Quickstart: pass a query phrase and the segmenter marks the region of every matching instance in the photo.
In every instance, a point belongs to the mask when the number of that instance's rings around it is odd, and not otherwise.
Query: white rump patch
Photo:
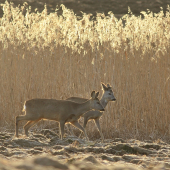
[[[21,111],[26,111],[26,105],[24,103],[23,110]]]

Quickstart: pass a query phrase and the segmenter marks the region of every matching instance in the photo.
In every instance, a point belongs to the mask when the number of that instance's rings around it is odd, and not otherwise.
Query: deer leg
[[[15,129],[15,136],[18,137],[18,125],[19,121],[24,120],[30,120],[30,118],[26,115],[19,115],[21,116],[16,116],[16,120],[15,124],[16,122]]]
[[[95,119],[94,118],[95,123],[100,134],[102,139],[102,142],[104,142],[104,137],[100,127],[99,118]]]
[[[25,134],[28,138],[28,132],[29,128],[35,125],[39,120],[34,120],[36,121],[28,121],[24,126]]]
[[[83,126],[86,132],[86,126],[88,121],[88,118],[86,117],[84,117],[84,122]],[[79,136],[79,138],[80,138],[82,134],[82,130]],[[86,134],[87,134],[88,133],[86,133]]]
[[[85,130],[88,120],[88,118],[86,117],[84,117],[84,123],[83,126]]]
[[[88,140],[88,139],[85,129],[77,122],[79,121],[73,121],[75,122],[71,122],[71,124],[80,130],[85,134],[86,140]]]
[[[66,122],[62,121],[60,123],[60,136],[61,140],[63,140],[64,132],[64,127],[65,123]]]

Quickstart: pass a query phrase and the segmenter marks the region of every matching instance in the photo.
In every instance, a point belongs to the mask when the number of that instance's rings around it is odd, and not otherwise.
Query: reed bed
[[[33,13],[30,12],[31,7],[25,8],[27,12],[23,13],[24,6],[14,7],[14,4],[6,2],[2,6],[4,14],[0,21],[0,117],[0,125],[1,129],[14,129],[15,125],[15,116],[22,114],[23,101],[34,98],[48,98],[65,99],[72,96],[76,96],[90,98],[90,94],[92,90],[100,91],[102,95],[101,82],[110,84],[113,88],[114,94],[117,100],[116,102],[110,102],[100,122],[105,138],[112,138],[116,137],[144,139],[149,139],[153,140],[157,139],[170,140],[170,95],[169,97],[170,83],[169,77],[170,69],[170,60],[169,56],[170,50],[170,9],[168,6],[165,17],[162,8],[156,15],[150,11],[142,12],[140,17],[134,16],[131,11],[118,20],[111,11],[107,16],[98,13],[94,21],[91,15],[84,13],[82,18],[78,18],[73,12],[62,5],[63,14],[59,16],[57,12],[48,14],[46,6],[40,14],[37,10]],[[89,123],[87,128],[88,136],[91,138],[100,137],[93,122]],[[34,127],[35,129],[56,126],[57,124],[48,120],[47,123],[40,123]]]

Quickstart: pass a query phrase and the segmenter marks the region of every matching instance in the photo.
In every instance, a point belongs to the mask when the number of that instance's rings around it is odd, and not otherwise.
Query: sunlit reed
[[[102,128],[105,138],[120,137],[127,138],[150,139],[170,139],[170,100],[169,89],[170,81],[168,78],[170,75],[170,59],[169,55],[170,51],[170,14],[168,6],[165,17],[162,9],[156,14],[149,11],[145,12],[141,12],[141,16],[134,16],[131,11],[118,20],[111,11],[107,16],[100,14],[93,20],[91,15],[84,13],[82,18],[80,19],[62,4],[63,14],[59,16],[57,12],[48,14],[46,7],[41,13],[37,12],[33,13],[29,12],[31,7],[26,8],[26,13],[23,14],[24,5],[20,7],[15,7],[7,2],[2,5],[4,14],[0,21],[0,126],[1,128],[14,129],[15,123],[15,116],[21,114],[24,101],[33,98],[48,98],[65,99],[72,96],[76,96],[90,98],[89,94],[93,90],[99,90],[101,96],[101,82],[108,83],[112,86],[117,101],[108,105],[101,121]],[[100,137],[93,123],[89,123],[87,127],[87,132],[90,138]],[[49,126],[55,127],[53,122],[42,123],[42,128]],[[40,128],[41,126],[35,126],[36,128]]]

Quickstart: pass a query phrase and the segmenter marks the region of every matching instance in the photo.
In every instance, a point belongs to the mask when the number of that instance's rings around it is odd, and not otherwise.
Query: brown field
[[[17,170],[21,169],[22,170],[57,170],[61,169],[68,170],[170,170],[170,145],[167,143],[160,140],[155,141],[147,140],[142,141],[134,139],[125,140],[120,138],[108,139],[103,143],[100,142],[100,140],[92,141],[85,141],[76,137],[66,135],[64,139],[60,140],[55,132],[47,129],[45,130],[43,129],[40,133],[36,133],[31,134],[29,138],[13,138],[13,133],[8,133],[4,132],[0,133],[0,170],[10,170],[12,169]]]
[[[0,21],[0,86],[0,125],[1,131],[9,130],[14,132],[15,122],[15,116],[22,114],[23,101],[34,98],[48,98],[65,99],[72,96],[77,96],[89,98],[92,90],[99,90],[101,96],[101,82],[110,83],[113,89],[117,101],[108,105],[104,114],[101,120],[101,125],[105,138],[111,138],[120,137],[124,139],[128,139],[133,138],[142,140],[147,139],[154,140],[158,139],[170,141],[170,104],[169,88],[170,83],[169,76],[170,61],[169,56],[170,49],[169,45],[170,33],[170,13],[168,8],[165,17],[162,10],[156,14],[149,12],[142,12],[144,18],[134,16],[129,9],[129,14],[125,15],[119,21],[111,12],[107,17],[103,14],[98,13],[95,21],[90,20],[90,15],[83,14],[83,18],[79,18],[70,10],[62,6],[63,14],[59,16],[56,12],[48,14],[46,8],[40,13],[32,13],[28,7],[24,16],[22,12],[22,7],[14,7],[6,2],[3,7],[4,14]],[[51,121],[43,121],[34,127],[35,132],[44,128],[55,128],[58,124]],[[91,140],[99,138],[99,134],[93,123],[89,123],[87,129],[88,135]],[[123,25],[122,21],[126,21],[126,26]]]

